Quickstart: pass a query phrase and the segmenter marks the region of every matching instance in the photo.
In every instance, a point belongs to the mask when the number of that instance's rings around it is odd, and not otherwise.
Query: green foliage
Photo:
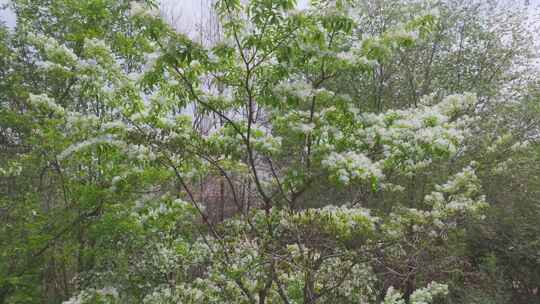
[[[0,154],[0,219],[5,225],[0,226],[0,303],[230,303],[435,303],[440,300],[455,303],[530,301],[538,294],[538,257],[539,121],[537,80],[523,66],[531,56],[524,25],[513,15],[495,14],[501,24],[510,28],[514,36],[498,34],[486,7],[451,1],[314,1],[309,9],[297,12],[294,0],[216,1],[215,8],[224,31],[220,41],[208,47],[173,29],[161,19],[153,1],[56,1],[19,0],[11,5],[18,18],[15,29],[0,29]]]

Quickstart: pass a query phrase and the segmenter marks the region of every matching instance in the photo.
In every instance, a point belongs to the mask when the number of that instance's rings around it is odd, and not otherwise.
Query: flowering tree
[[[25,70],[7,71],[8,77],[26,79],[5,104],[3,115],[13,120],[12,138],[32,146],[2,163],[2,174],[24,178],[41,169],[58,188],[46,197],[28,194],[12,197],[34,212],[34,222],[17,230],[23,240],[33,241],[28,260],[37,259],[67,234],[76,234],[79,242],[56,252],[61,256],[69,255],[70,246],[80,245],[76,262],[76,294],[66,303],[122,302],[177,303],[427,303],[448,292],[444,271],[457,266],[446,244],[460,235],[462,220],[479,214],[486,204],[475,173],[475,163],[453,170],[447,180],[433,180],[425,186],[427,195],[401,201],[408,179],[436,172],[440,165],[462,156],[475,119],[476,95],[469,93],[424,96],[414,107],[372,112],[357,107],[363,95],[349,96],[335,86],[350,72],[369,74],[397,52],[403,52],[428,38],[438,18],[434,11],[421,11],[412,18],[372,36],[361,31],[361,8],[352,1],[315,1],[308,11],[294,11],[294,0],[253,0],[246,4],[236,0],[220,0],[215,5],[224,29],[224,41],[205,48],[173,30],[161,20],[153,3],[88,1],[114,16],[107,25],[127,35],[123,36],[66,22],[56,36],[42,28],[53,23],[36,23],[27,13],[37,6],[33,2],[17,1],[21,26],[7,57],[13,65],[22,63],[40,72],[38,77],[25,78]],[[218,187],[229,214],[218,218],[203,185]],[[63,208],[51,207],[59,215],[65,215],[68,223],[49,223],[40,214],[49,199],[61,200]],[[17,250],[5,254],[10,261],[0,267],[16,270],[16,279],[24,275],[31,262],[16,260]],[[40,13],[46,18],[58,13],[53,10],[69,11],[69,0]],[[36,241],[26,235],[50,227],[56,232]],[[394,200],[375,205],[372,198],[390,195]],[[196,118],[200,113],[211,122],[204,126]],[[17,285],[11,277],[4,290]]]

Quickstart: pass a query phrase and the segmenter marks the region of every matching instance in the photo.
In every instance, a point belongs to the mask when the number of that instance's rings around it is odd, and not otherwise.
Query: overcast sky
[[[15,24],[15,17],[12,12],[11,12],[7,10],[0,10],[0,22],[5,22],[7,25],[12,26]],[[8,3],[8,0],[0,0],[0,8],[7,3]]]

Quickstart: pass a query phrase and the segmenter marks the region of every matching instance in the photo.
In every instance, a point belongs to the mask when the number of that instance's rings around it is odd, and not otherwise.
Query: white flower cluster
[[[61,70],[66,72],[70,70],[69,67],[65,66],[65,65],[53,62],[46,60],[40,60],[35,62],[36,67],[39,69],[47,71],[48,70]]]
[[[467,93],[463,94],[456,94],[450,95],[443,99],[443,101],[436,106],[444,115],[451,116],[456,114],[473,106],[477,103],[477,98],[475,94],[471,93]]]
[[[98,302],[99,303],[110,304],[117,303],[119,296],[117,289],[113,287],[106,287],[101,289],[89,289],[85,290],[74,296],[68,300],[63,302],[63,304],[89,304]]]
[[[283,82],[277,85],[274,90],[275,93],[280,96],[288,96],[286,95],[294,96],[303,100],[313,96],[314,89],[311,84],[305,81],[301,80],[297,80],[295,81],[291,81]]]
[[[39,49],[43,50],[43,53],[36,52],[35,54],[38,58],[42,58],[41,60],[37,59],[35,63],[37,67],[45,70],[54,69],[61,70],[68,73],[80,60],[73,50],[62,44],[52,37],[41,34],[29,33],[28,37],[31,43],[35,45]]]
[[[154,67],[161,55],[162,54],[158,51],[154,51],[156,52],[148,53],[147,53],[144,55],[145,63],[143,67],[143,73],[146,73],[152,71]]]
[[[466,167],[460,172],[454,175],[449,181],[442,185],[436,187],[438,191],[439,191],[451,194],[460,193],[467,195],[472,195],[479,192],[479,181],[472,166],[471,165]]]
[[[281,148],[282,138],[278,136],[274,136],[271,134],[271,130],[262,126],[254,124],[251,129],[252,135],[251,139],[256,149],[264,153],[274,153],[278,152]]]
[[[440,296],[444,296],[448,294],[448,286],[444,284],[440,284],[435,282],[430,282],[427,287],[415,290],[410,297],[410,304],[427,304],[432,303],[435,297]],[[405,304],[405,300],[403,299],[403,295],[398,291],[391,286],[387,291],[386,295],[382,304]]]
[[[283,214],[283,219],[281,224],[286,228],[293,229],[297,225],[316,225],[320,229],[329,233],[339,239],[346,239],[357,233],[361,233],[375,229],[375,223],[380,219],[370,215],[370,210],[358,207],[334,206],[330,205],[317,209],[307,209],[290,216]]]
[[[118,140],[113,136],[109,134],[103,135],[80,142],[77,143],[70,146],[58,155],[58,160],[62,160],[65,159],[72,154],[80,151],[92,146],[104,144],[122,147],[126,144],[122,141]]]
[[[123,151],[126,155],[129,158],[135,160],[143,161],[148,160],[152,161],[156,159],[157,155],[148,147],[144,145],[138,144],[129,144],[123,146]]]
[[[472,214],[476,213],[487,205],[484,195],[479,195],[480,191],[479,181],[474,170],[470,165],[458,173],[453,176],[449,181],[442,185],[436,187],[437,190],[426,196],[425,201],[429,203],[433,206],[433,212],[451,214],[458,214],[467,212]]]
[[[405,304],[405,301],[402,294],[392,286],[390,286],[387,291],[384,300],[381,304]]]
[[[444,231],[456,227],[456,220],[464,216],[476,216],[483,217],[481,210],[487,206],[484,196],[480,194],[479,182],[471,167],[465,167],[463,171],[455,175],[445,184],[436,186],[436,190],[425,196],[424,201],[431,206],[431,210],[423,210],[412,208],[403,208],[391,215],[391,220],[383,225],[386,234],[392,238],[400,238],[405,231],[404,228],[410,226],[414,232],[418,233],[422,232],[427,233],[433,237],[437,237],[440,231]]]
[[[127,126],[124,122],[120,121],[109,121],[111,122],[104,123],[101,127],[102,130],[106,131],[118,129],[116,130],[125,130],[128,128]]]
[[[43,46],[45,53],[49,59],[55,62],[60,63],[64,62],[73,63],[77,63],[78,59],[77,55],[73,51],[73,50],[64,45],[60,44],[57,40],[51,37],[46,36],[42,34],[32,35],[31,37],[36,39],[34,41],[39,43]]]
[[[150,9],[142,3],[139,1],[131,1],[130,4],[130,15],[133,17],[159,17],[160,13],[158,9],[154,8]]]
[[[342,299],[344,303],[375,303],[377,278],[374,273],[372,268],[369,264],[361,263],[355,264],[348,260],[336,257],[325,258],[319,270],[319,279],[315,282],[316,286],[322,289],[329,286],[340,286],[321,302],[326,303],[335,303],[334,297],[337,296]]]
[[[7,165],[7,167],[2,168],[1,166],[0,169],[0,177],[5,176],[5,177],[10,176],[19,176],[22,172],[23,167],[22,166],[19,162],[15,161],[9,161]]]
[[[170,244],[157,243],[152,250],[153,254],[152,254],[150,263],[157,269],[158,269],[163,273],[167,273],[176,268],[177,268],[181,261],[179,256],[176,252],[174,247],[169,245]]]
[[[111,54],[112,52],[110,47],[105,41],[101,39],[94,38],[88,39],[90,38],[85,38],[84,42],[84,46],[85,52],[91,51],[92,52],[103,52],[107,54]]]
[[[96,115],[92,114],[82,114],[78,112],[73,112],[69,111],[66,116],[66,129],[71,130],[76,129],[80,131],[83,131],[96,128],[99,123],[99,119]]]
[[[393,239],[398,239],[404,236],[408,231],[409,226],[414,233],[424,233],[432,237],[437,237],[446,231],[457,227],[456,221],[465,216],[469,216],[483,218],[482,211],[487,205],[485,198],[480,192],[479,181],[471,167],[465,167],[463,171],[458,173],[451,178],[445,184],[435,186],[436,190],[425,196],[424,200],[431,208],[427,210],[423,210],[414,208],[400,208],[391,214],[389,220],[382,225],[383,230],[387,236]]]
[[[366,180],[373,179],[380,180],[384,177],[379,163],[375,163],[364,154],[350,151],[350,152],[339,153],[333,152],[324,159],[321,163],[324,167],[331,171],[332,173],[340,183],[347,185],[353,180]]]
[[[365,145],[372,149],[381,146],[387,165],[393,168],[400,168],[407,172],[411,172],[429,165],[433,158],[457,154],[458,147],[468,133],[464,125],[468,117],[452,120],[453,116],[458,112],[473,104],[476,100],[473,94],[451,95],[435,106],[425,106],[408,110],[394,110],[381,114],[370,114],[360,115],[359,119],[364,127],[357,130],[355,139],[359,146]]]
[[[65,111],[63,107],[54,102],[54,100],[46,95],[47,94],[38,94],[40,95],[29,94],[29,102],[35,106],[43,108],[54,112],[58,114],[64,114]]]
[[[294,129],[300,132],[301,133],[307,134],[312,132],[315,128],[316,127],[314,123],[299,123]]]
[[[90,39],[86,38],[84,42],[84,54],[87,59],[81,62],[81,66],[92,66],[97,69],[99,63],[99,68],[105,69],[107,70],[120,72],[121,68],[113,52],[107,42],[103,40],[94,38]]]
[[[519,141],[513,144],[510,148],[512,151],[516,152],[521,151],[528,148],[530,146],[530,142],[529,140],[525,140],[523,141]]]
[[[348,64],[357,65],[368,67],[373,67],[377,65],[377,60],[368,59],[363,53],[362,46],[360,43],[353,43],[351,48],[347,51],[344,51],[336,53],[336,58],[343,61]]]
[[[491,171],[495,174],[499,174],[504,175],[508,174],[509,170],[510,170],[511,166],[514,161],[512,158],[508,158],[508,159],[502,161],[498,163],[497,164]]]
[[[296,133],[303,134],[313,133],[317,127],[318,127],[316,123],[319,118],[319,113],[314,113],[312,118],[309,111],[295,110],[290,110],[285,112],[277,112],[273,113],[274,118],[273,122],[273,126],[277,129],[281,129],[283,133],[287,133],[291,131]]]
[[[419,35],[417,31],[408,31],[402,26],[391,31],[387,34],[387,38],[390,38],[397,41],[408,41],[413,42],[417,40]]]
[[[448,294],[448,286],[444,284],[440,284],[435,282],[431,282],[427,287],[415,290],[411,296],[410,301],[411,304],[428,304],[432,302],[435,297],[439,296],[443,296]]]

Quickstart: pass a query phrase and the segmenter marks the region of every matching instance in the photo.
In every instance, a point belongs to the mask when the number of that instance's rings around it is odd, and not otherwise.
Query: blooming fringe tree
[[[44,164],[56,172],[63,190],[54,194],[79,211],[70,215],[68,227],[88,232],[88,240],[99,240],[98,252],[79,257],[78,289],[67,303],[361,303],[428,303],[448,293],[443,270],[454,267],[447,243],[459,235],[465,218],[480,217],[486,204],[473,163],[453,172],[447,181],[434,181],[420,198],[377,206],[368,199],[388,193],[398,197],[408,188],[407,179],[436,171],[438,164],[454,160],[466,152],[465,141],[470,138],[477,100],[473,93],[424,96],[415,107],[370,112],[358,106],[358,96],[352,97],[338,90],[342,75],[353,72],[369,74],[396,52],[405,52],[430,34],[437,21],[437,13],[428,9],[374,37],[361,32],[360,8],[352,1],[315,1],[308,10],[296,12],[294,0],[253,0],[246,4],[238,0],[220,0],[215,3],[225,33],[221,43],[205,48],[164,24],[152,3],[135,2],[106,6],[104,10],[119,9],[126,36],[86,33],[76,39],[51,35],[34,30],[21,34],[21,49],[12,49],[14,56],[21,50],[40,76],[40,86],[25,86],[18,119],[26,126],[25,140],[38,148],[9,162],[13,168],[22,161]],[[218,184],[230,214],[219,220],[201,186],[206,183]],[[93,226],[85,227],[82,222],[101,215]],[[24,1],[18,1],[20,12],[32,7]],[[20,21],[22,27],[32,28],[30,19]],[[15,169],[4,174],[22,174]]]

